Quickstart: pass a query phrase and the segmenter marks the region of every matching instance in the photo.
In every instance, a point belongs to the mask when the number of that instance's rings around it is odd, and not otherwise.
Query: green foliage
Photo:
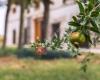
[[[55,35],[51,41],[46,41],[44,42],[40,41],[36,41],[36,42],[32,44],[32,46],[34,49],[39,45],[43,46],[44,47],[48,48],[52,50],[56,50],[62,47],[61,46],[61,45],[63,41],[63,39],[61,39],[57,36]]]
[[[52,55],[56,56],[58,54],[59,58],[60,56],[58,52],[61,51],[61,53],[63,52],[65,54],[66,53],[66,55],[68,54],[69,55],[69,57],[72,57],[78,54],[78,49],[75,46],[72,45],[71,41],[70,41],[70,38],[69,35],[67,34],[67,30],[65,36],[62,38],[61,39],[59,37],[55,35],[51,41],[47,41],[43,43],[41,41],[37,41],[36,42],[32,44],[32,46],[31,46],[33,50],[35,51],[37,46],[37,45],[40,45],[41,44],[41,46],[45,47],[48,50],[46,52],[47,55],[49,55],[50,53],[51,52],[51,55],[50,56],[52,56]],[[67,47],[67,46],[64,46],[64,44],[68,45],[68,48],[65,49],[65,50],[63,50],[64,47]],[[52,54],[52,53],[55,53],[55,54]],[[63,54],[61,55],[62,56]],[[50,52],[49,51],[50,51]],[[51,52],[52,51],[52,52]],[[48,53],[49,53],[49,54]],[[56,54],[56,55],[55,54]]]
[[[82,1],[78,1],[80,0],[76,1],[79,7],[80,12],[79,15],[75,16],[73,16],[73,19],[70,23],[69,21],[69,25],[72,25],[70,26],[75,27],[74,30],[75,31],[81,31],[81,33],[85,35],[86,39],[86,41],[90,43],[91,44],[93,44],[93,39],[92,41],[90,32],[100,35],[100,26],[97,22],[96,18],[99,16],[100,16],[100,0],[87,0],[87,2],[86,3],[82,3]],[[91,57],[90,59],[91,55],[92,54],[88,54],[82,61],[82,64],[81,69],[83,72],[87,72],[89,61],[90,63]]]
[[[90,35],[90,31],[92,31],[92,32],[100,34],[100,27],[97,23],[96,19],[100,14],[100,1],[96,0],[88,0],[87,3],[83,3],[80,1],[76,1],[78,4],[80,10],[80,14],[76,16],[73,16],[73,20],[68,24],[71,25],[71,26],[76,28],[75,29],[74,31],[81,31],[86,37],[88,42],[92,43],[91,36]]]
[[[60,48],[62,48],[61,45],[63,41],[63,39],[61,39],[57,36],[54,36],[50,44],[52,44],[48,46],[53,50],[56,50]]]
[[[81,64],[81,70],[86,73],[88,69],[89,64],[94,55],[93,53],[88,53],[86,56],[81,62],[82,66]]]

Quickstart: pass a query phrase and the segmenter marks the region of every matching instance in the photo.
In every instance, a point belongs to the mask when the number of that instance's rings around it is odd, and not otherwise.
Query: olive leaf
[[[79,1],[76,1],[78,4],[80,10],[80,14],[84,14],[85,9],[84,8],[83,4]]]

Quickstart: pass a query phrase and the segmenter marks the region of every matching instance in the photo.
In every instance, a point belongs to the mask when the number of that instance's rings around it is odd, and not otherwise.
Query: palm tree
[[[42,1],[44,5],[44,16],[42,26],[42,41],[44,42],[46,38],[46,35],[47,31],[46,33],[48,24],[49,18],[50,7],[51,6],[49,5],[54,3],[50,0],[42,0]]]
[[[8,20],[10,9],[11,4],[11,0],[8,0],[7,9],[6,15],[5,24],[4,35],[4,39],[2,48],[4,49],[6,45],[7,34],[8,24]]]
[[[19,37],[18,47],[19,49],[22,48],[23,44],[22,40],[23,34],[23,27],[24,15],[24,11],[28,6],[30,4],[31,0],[19,0],[19,3],[21,7],[20,20],[20,24]]]
[[[22,32],[23,28],[23,17],[24,9],[23,0],[20,0],[21,11],[20,14],[20,26],[19,33],[19,37],[18,48],[21,48],[22,46],[22,34],[23,30]]]

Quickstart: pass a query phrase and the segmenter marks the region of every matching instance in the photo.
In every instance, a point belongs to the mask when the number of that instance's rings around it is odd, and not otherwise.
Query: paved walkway
[[[81,51],[79,52],[91,52],[95,53],[100,54],[100,48],[96,48],[84,49],[83,48],[79,50]]]

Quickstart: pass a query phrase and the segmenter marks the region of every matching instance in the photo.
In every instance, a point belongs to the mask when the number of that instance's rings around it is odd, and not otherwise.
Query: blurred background
[[[73,15],[77,15],[79,12],[77,4],[76,5],[75,0],[0,0],[0,34],[0,40],[3,48],[5,47],[9,47],[9,46],[21,48],[22,47],[25,45],[29,45],[31,43],[36,41],[37,40],[45,41],[46,40],[51,41],[51,40],[55,34],[59,37],[63,37],[66,29],[68,29],[68,23],[71,19]]]

